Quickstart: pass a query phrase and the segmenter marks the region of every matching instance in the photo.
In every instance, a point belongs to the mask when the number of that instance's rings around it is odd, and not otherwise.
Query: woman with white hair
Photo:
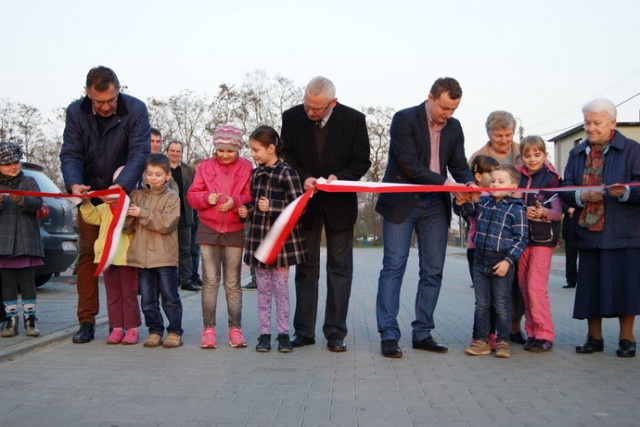
[[[587,354],[604,350],[602,319],[614,317],[619,319],[619,344],[616,354],[620,357],[635,357],[636,345],[633,329],[635,316],[640,314],[640,276],[636,273],[640,262],[640,188],[623,184],[640,181],[640,144],[616,131],[616,106],[608,99],[596,99],[583,106],[585,140],[571,151],[566,167],[563,186],[605,186],[603,190],[587,189],[561,193],[564,201],[575,210],[572,220],[577,244],[580,251],[578,279],[579,285],[576,289],[573,318],[588,320],[588,333],[586,342],[576,347],[576,353]]]

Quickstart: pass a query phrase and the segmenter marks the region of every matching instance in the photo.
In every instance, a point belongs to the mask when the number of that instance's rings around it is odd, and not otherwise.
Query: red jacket
[[[238,215],[238,208],[243,204],[251,201],[250,186],[250,178],[253,167],[249,161],[242,158],[238,158],[228,165],[224,165],[215,157],[203,161],[198,167],[193,181],[187,193],[187,200],[190,206],[198,211],[199,221],[216,231],[224,233],[243,229],[244,225]],[[219,197],[219,203],[223,203],[230,196],[234,201],[233,208],[226,212],[219,211],[217,205],[210,205],[206,199],[212,193],[217,193]]]

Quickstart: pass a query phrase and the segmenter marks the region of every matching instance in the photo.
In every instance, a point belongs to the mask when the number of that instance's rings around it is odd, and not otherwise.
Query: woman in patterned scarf
[[[576,209],[573,216],[575,237],[580,253],[578,286],[576,290],[573,318],[588,320],[587,341],[576,347],[576,352],[584,354],[603,351],[602,318],[616,317],[620,320],[619,344],[616,354],[620,357],[635,357],[636,345],[633,329],[635,316],[640,314],[640,276],[636,273],[640,262],[640,188],[623,184],[640,181],[640,144],[616,131],[616,106],[608,99],[596,99],[583,106],[585,140],[570,152],[563,185],[568,186],[592,186],[604,188],[578,190],[563,193],[564,202]]]

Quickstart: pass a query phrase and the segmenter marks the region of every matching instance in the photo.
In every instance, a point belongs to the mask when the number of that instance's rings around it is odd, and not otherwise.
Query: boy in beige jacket
[[[128,266],[137,267],[142,309],[150,335],[144,343],[144,347],[156,347],[162,344],[164,348],[174,348],[182,345],[182,306],[178,290],[178,242],[177,229],[180,213],[180,202],[178,194],[169,188],[167,183],[171,177],[169,160],[164,154],[152,154],[147,159],[142,188],[131,193],[131,205],[128,210],[124,230],[132,235],[127,257]],[[159,302],[161,297],[162,308],[169,322],[167,329],[168,335],[163,344],[164,325]]]

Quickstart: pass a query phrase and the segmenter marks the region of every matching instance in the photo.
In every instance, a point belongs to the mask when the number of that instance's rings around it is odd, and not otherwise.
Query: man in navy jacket
[[[431,332],[434,327],[433,315],[441,286],[449,223],[451,218],[451,200],[449,193],[385,193],[380,196],[375,210],[383,216],[383,231],[384,249],[383,266],[379,278],[376,311],[382,354],[386,357],[403,357],[399,346],[400,330],[397,320],[400,291],[409,252],[412,233],[416,231],[419,254],[419,281],[415,305],[416,319],[412,322],[413,332],[412,340],[414,348],[443,353],[449,350],[432,339]],[[465,157],[463,132],[459,121],[451,117],[460,103],[462,91],[457,81],[449,77],[436,80],[431,89],[426,102],[397,112],[393,117],[390,129],[391,138],[388,162],[383,181],[398,183],[442,185],[461,185],[473,183],[473,178]],[[447,177],[448,170],[456,181]]]
[[[66,112],[66,120],[60,157],[65,186],[69,193],[80,196],[91,190],[101,190],[111,188],[120,188],[128,192],[134,188],[145,167],[146,159],[150,151],[150,127],[147,109],[143,102],[133,97],[120,93],[120,85],[116,74],[108,67],[100,66],[91,69],[87,75],[85,90],[86,96],[69,105]],[[99,312],[98,280],[94,275],[94,245],[100,227],[86,224],[78,214],[78,224],[80,237],[77,270],[78,307],[77,311],[80,328],[73,338],[73,343],[87,343],[94,338],[95,317]],[[112,183],[114,173],[119,166],[124,166],[116,180]],[[100,200],[93,200],[96,205]]]

